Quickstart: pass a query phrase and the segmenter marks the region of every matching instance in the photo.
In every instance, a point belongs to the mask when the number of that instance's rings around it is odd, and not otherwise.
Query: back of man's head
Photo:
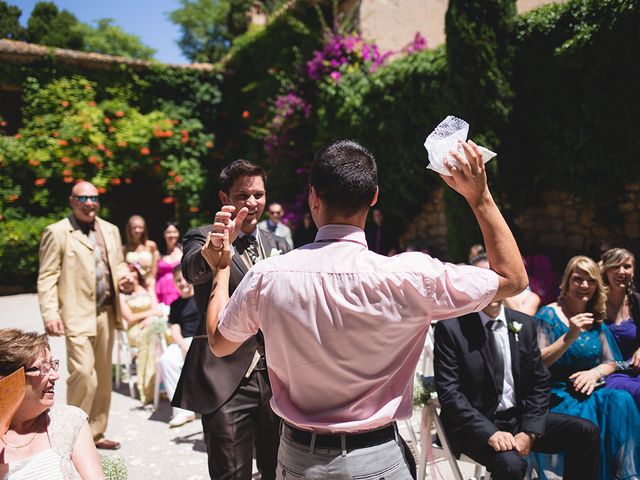
[[[265,186],[267,182],[267,175],[265,170],[261,167],[247,160],[242,159],[238,159],[226,166],[221,172],[219,178],[219,186],[220,190],[228,194],[231,188],[237,179],[243,176],[257,176],[261,177]]]
[[[342,140],[334,143],[316,154],[310,170],[310,186],[314,187],[317,194],[331,213],[349,216],[369,208],[376,193],[377,185],[377,168],[374,156],[365,148],[354,141]]]

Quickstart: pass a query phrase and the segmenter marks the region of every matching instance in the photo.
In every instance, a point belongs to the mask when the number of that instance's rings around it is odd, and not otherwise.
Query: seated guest
[[[155,382],[156,364],[156,351],[158,339],[158,335],[150,328],[155,318],[163,318],[163,312],[158,309],[155,299],[147,289],[142,272],[136,265],[130,265],[133,280],[131,290],[125,290],[120,295],[120,305],[122,317],[127,326],[127,337],[130,346],[138,349],[136,360],[137,370],[138,388],[141,402],[145,405],[152,402]]]
[[[603,274],[603,281],[608,287],[605,322],[613,335],[628,368],[623,372],[607,375],[606,384],[608,388],[622,389],[630,393],[640,409],[640,330],[638,326],[640,319],[640,296],[634,289],[633,285],[635,264],[635,256],[627,250],[620,248],[614,248],[607,251],[602,255],[600,267]]]
[[[434,355],[435,383],[441,407],[441,418],[449,441],[456,457],[463,453],[485,466],[494,480],[523,479],[528,467],[524,458],[530,451],[565,452],[566,458],[563,479],[568,480],[596,480],[599,450],[599,431],[592,422],[566,415],[548,413],[549,395],[549,373],[542,363],[538,347],[535,323],[532,317],[504,308],[501,301],[494,301],[480,312],[436,323]],[[486,256],[475,256],[474,265],[483,268],[490,268]]]
[[[605,315],[606,291],[598,266],[592,259],[584,256],[572,257],[567,265],[562,279],[558,301],[542,308],[536,315],[538,326],[538,338],[543,364],[549,368],[551,375],[551,411],[588,419],[601,428],[601,443],[599,480],[638,479],[637,469],[640,465],[640,456],[637,447],[640,443],[640,415],[633,399],[628,392],[603,387],[605,377],[616,370],[615,361],[620,359],[618,348],[609,330],[603,323]],[[561,461],[555,465],[547,457],[536,455],[543,472],[549,470],[559,475]]]
[[[23,399],[12,418],[9,428],[0,438],[0,478],[8,480],[31,479],[65,479],[70,478],[105,479],[85,412],[76,407],[68,405],[54,405],[54,395],[55,384],[58,379],[59,360],[52,358],[47,335],[15,329],[2,329],[0,333],[0,379],[24,367],[26,387]]]
[[[148,239],[148,232],[146,223],[143,217],[138,215],[134,215],[129,218],[125,229],[126,237],[126,243],[123,248],[126,263],[139,265],[143,275],[145,287],[155,299],[155,285],[159,258],[159,254],[157,244],[153,241]]]
[[[194,296],[194,287],[184,279],[180,264],[177,264],[173,271],[175,285],[181,296],[171,304],[169,320],[172,342],[161,357],[160,361],[163,374],[163,382],[170,400],[172,400],[184,362],[185,357],[197,328],[199,319]],[[173,417],[169,424],[170,428],[177,427],[194,420],[195,416],[194,412],[173,406]]]

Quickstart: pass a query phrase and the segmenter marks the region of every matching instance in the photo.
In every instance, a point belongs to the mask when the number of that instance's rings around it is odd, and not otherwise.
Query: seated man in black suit
[[[480,312],[437,323],[435,329],[434,365],[436,390],[442,408],[440,417],[455,455],[465,454],[486,467],[494,480],[523,479],[528,467],[523,457],[531,451],[550,453],[565,452],[564,480],[582,480],[597,479],[599,456],[599,430],[593,423],[580,418],[548,412],[549,394],[549,373],[542,364],[537,339],[535,320],[530,316],[504,308],[501,302],[494,302]],[[477,266],[490,268],[486,256],[479,256],[471,263]]]

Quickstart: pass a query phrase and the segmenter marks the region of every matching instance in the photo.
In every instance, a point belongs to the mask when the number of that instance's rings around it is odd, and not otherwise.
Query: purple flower
[[[341,76],[340,72],[336,71],[334,71],[329,74],[330,78],[332,78],[336,84],[339,83]]]

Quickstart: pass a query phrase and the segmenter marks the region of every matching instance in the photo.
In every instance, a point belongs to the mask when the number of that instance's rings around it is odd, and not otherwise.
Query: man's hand
[[[508,432],[502,431],[497,431],[489,438],[488,443],[496,452],[501,452],[510,451],[517,448],[516,440],[512,434]]]
[[[476,144],[470,140],[467,142],[460,142],[464,150],[464,156],[456,151],[451,151],[450,154],[455,160],[455,164],[445,160],[445,165],[451,176],[440,175],[445,182],[452,188],[459,193],[467,200],[470,205],[477,205],[485,195],[489,195],[485,168],[481,153]]]
[[[533,443],[532,437],[528,434],[524,432],[518,432],[514,437],[516,444],[515,450],[523,457],[529,454]]]
[[[205,259],[212,270],[215,271],[225,268],[229,265],[230,257],[230,245],[238,236],[242,223],[247,215],[248,210],[245,206],[240,210],[234,219],[231,218],[235,208],[234,206],[223,206],[221,211],[217,212],[212,227],[212,231],[209,235],[206,242],[201,251],[201,254]]]
[[[45,322],[45,329],[47,334],[51,336],[64,336],[65,332],[63,322],[59,319],[55,320],[50,320]]]

